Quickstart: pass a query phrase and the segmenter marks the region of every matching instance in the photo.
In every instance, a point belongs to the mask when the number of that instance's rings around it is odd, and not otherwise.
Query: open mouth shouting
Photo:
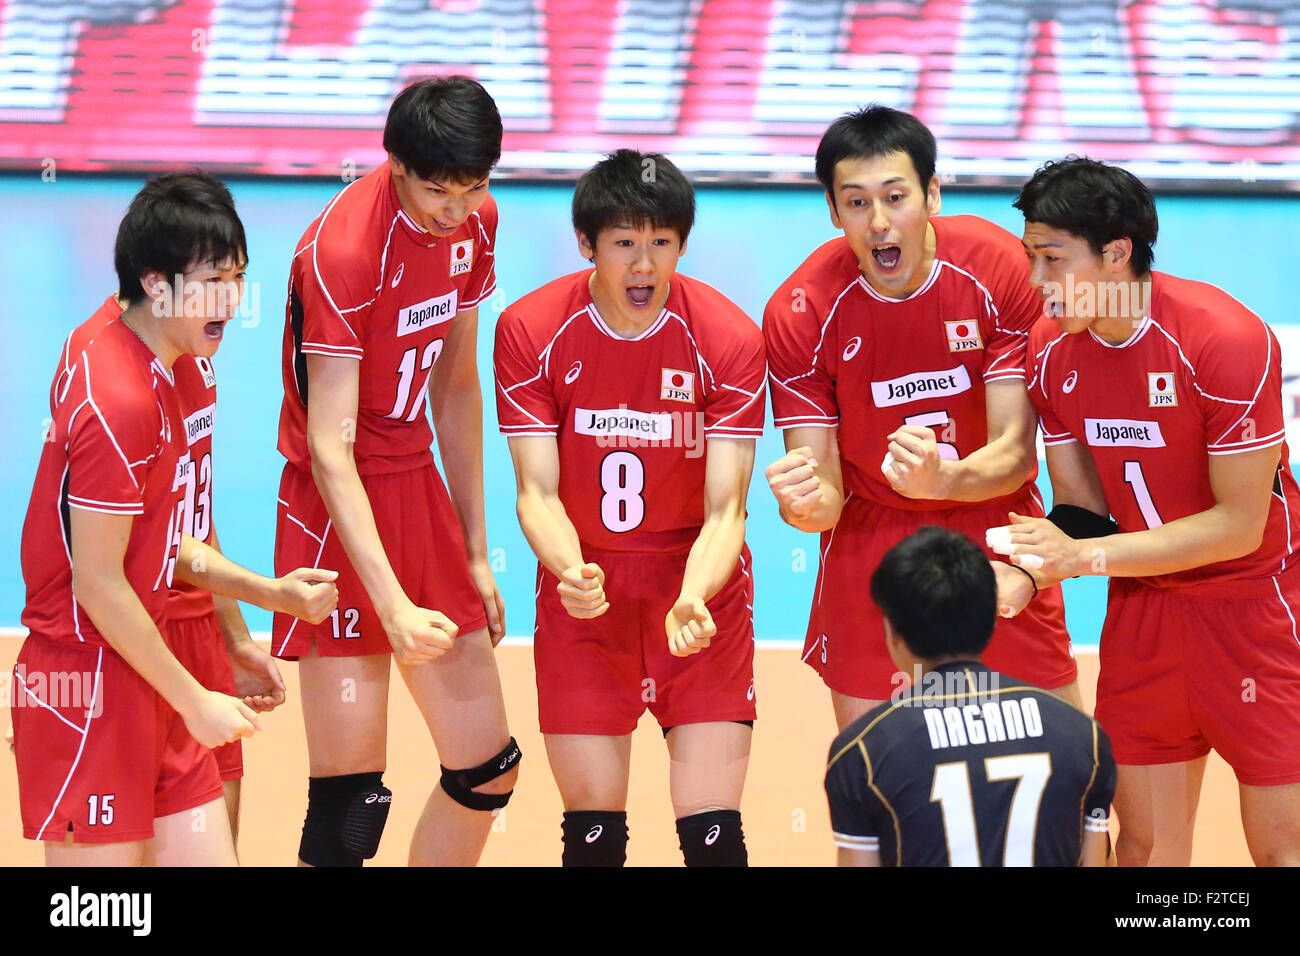
[[[229,320],[217,320],[206,323],[203,328],[205,337],[209,340],[218,342],[222,339],[225,327]]]
[[[626,294],[628,300],[635,309],[644,309],[649,305],[654,295],[655,286],[651,285],[637,285],[627,287]]]
[[[882,271],[889,272],[898,268],[901,262],[901,249],[898,245],[889,244],[875,247],[871,251],[873,257]]]

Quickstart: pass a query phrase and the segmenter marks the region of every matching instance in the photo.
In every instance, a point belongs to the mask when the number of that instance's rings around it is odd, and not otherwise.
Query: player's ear
[[[831,220],[833,225],[836,229],[843,229],[839,217],[834,197],[832,192],[828,190],[825,195]]]
[[[577,241],[580,254],[583,258],[589,261],[594,260],[595,250],[589,239],[581,230],[575,229],[575,234]]]
[[[938,174],[932,176],[927,186],[926,193],[926,205],[928,215],[932,216],[940,214],[942,204],[940,182]]]
[[[169,277],[156,270],[147,270],[138,276],[146,298],[153,302],[170,297],[172,293]]]
[[[406,171],[403,163],[390,153],[388,159],[390,172],[394,177],[399,178],[404,177]]]
[[[1102,250],[1104,263],[1110,271],[1123,271],[1128,267],[1131,261],[1133,244],[1131,238],[1123,237],[1112,240],[1105,245]]]

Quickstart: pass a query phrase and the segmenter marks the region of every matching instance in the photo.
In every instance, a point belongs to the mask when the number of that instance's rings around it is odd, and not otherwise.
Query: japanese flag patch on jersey
[[[662,368],[661,389],[661,399],[694,403],[694,373],[668,368]]]
[[[453,243],[450,248],[450,259],[449,276],[456,276],[470,271],[473,263],[473,240],[469,239],[459,242]]]
[[[213,366],[208,358],[201,356],[194,356],[195,363],[202,375],[205,386],[210,389],[215,387],[215,374]]]
[[[1149,394],[1149,407],[1174,407],[1178,405],[1174,376],[1172,372],[1152,372],[1148,374]]]
[[[978,323],[972,319],[970,320],[948,321],[944,322],[950,352],[964,352],[984,348],[980,335]]]

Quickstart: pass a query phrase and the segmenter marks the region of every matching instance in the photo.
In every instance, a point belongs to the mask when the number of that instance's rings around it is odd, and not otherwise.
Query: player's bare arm
[[[801,531],[819,533],[834,527],[843,508],[844,494],[838,447],[838,428],[794,427],[785,430],[783,434],[787,454],[768,466],[765,473],[770,487],[779,504],[781,517],[788,524]]]
[[[459,311],[451,324],[441,353],[432,373],[428,395],[449,493],[465,539],[470,574],[483,600],[490,638],[494,647],[505,634],[504,606],[488,561],[484,502],[482,449],[482,398],[476,360],[478,307]]]
[[[1257,549],[1263,538],[1281,446],[1277,446],[1229,455],[1214,455],[1209,458],[1209,477],[1215,505],[1207,510],[1169,522],[1154,529],[1111,535],[1104,538],[1073,539],[1047,520],[1012,515],[1011,542],[1014,552],[1010,559],[1018,564],[1042,562],[1041,570],[1050,577],[1063,578],[1083,574],[1102,574],[1118,577],[1140,577],[1169,574],[1240,557]]]
[[[1054,503],[1058,505],[1072,505],[1106,517],[1109,513],[1102,484],[1091,455],[1085,446],[1076,441],[1046,446],[1046,459],[1053,492]],[[1023,610],[1035,593],[1035,587],[1042,589],[1059,584],[1061,579],[1050,575],[1041,569],[1031,569],[994,560],[993,565],[998,583],[998,600],[999,614],[1004,617],[1011,617]]]
[[[559,579],[557,592],[565,609],[573,618],[586,619],[598,617],[610,608],[603,589],[605,574],[598,565],[583,560],[579,538],[559,496],[560,467],[557,440],[551,436],[516,436],[508,439],[514,465],[517,485],[517,515],[526,538],[541,564]]]
[[[69,515],[74,594],[108,644],[180,714],[192,736],[205,747],[214,747],[252,734],[262,726],[257,714],[237,699],[203,688],[168,649],[150,616],[126,578],[123,565],[133,518],[71,507]]]
[[[285,701],[285,686],[274,658],[252,639],[238,602],[222,595],[213,594],[213,599],[218,627],[224,640],[234,676],[236,696],[256,712],[268,712]],[[215,527],[211,531],[211,545],[216,551],[221,551]]]
[[[837,847],[837,867],[881,867],[880,854],[878,850],[854,850],[843,847]]]
[[[1021,378],[988,383],[985,389],[987,428],[987,443],[960,460],[941,457],[940,438],[932,428],[905,424],[889,436],[889,452],[895,461],[883,472],[895,491],[908,498],[977,502],[1013,493],[1021,487],[1033,472],[1036,462],[1035,436],[1037,416]]]
[[[1109,834],[1105,832],[1084,831],[1079,865],[1085,867],[1107,867],[1109,858],[1110,848]]]
[[[432,660],[451,649],[458,627],[439,611],[417,607],[407,596],[396,578],[379,537],[372,508],[354,462],[353,445],[359,398],[359,362],[355,359],[308,354],[308,440],[313,478],[345,550],[379,616],[399,664],[410,664]]]
[[[680,593],[664,621],[671,654],[685,656],[699,652],[708,646],[717,629],[706,604],[730,579],[744,545],[746,496],[753,466],[755,443],[754,439],[708,438],[706,446],[704,522],[688,556]]]
[[[316,624],[327,618],[337,604],[336,571],[313,568],[300,568],[274,579],[257,574],[231,561],[215,549],[183,533],[175,570],[177,578],[220,595],[248,602],[271,611],[287,613]]]

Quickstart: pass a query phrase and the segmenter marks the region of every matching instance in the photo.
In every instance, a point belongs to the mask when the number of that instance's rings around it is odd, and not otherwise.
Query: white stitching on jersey
[[[719,388],[733,390],[750,396],[749,401],[745,402],[742,406],[705,429],[706,433],[719,427],[730,418],[749,408],[762,393],[762,388],[757,392],[750,392],[735,386],[723,383]],[[750,432],[756,431],[753,427],[747,426],[732,426],[739,430]],[[756,432],[761,433],[761,425]]]
[[[91,389],[90,372],[87,353],[83,350],[82,355],[82,362],[86,388],[86,401],[94,411],[102,424],[112,443],[126,467],[128,475],[132,481],[137,491],[141,491],[140,482],[136,480],[127,457],[122,450],[106,420],[95,403]]]
[[[98,650],[94,688],[92,692],[91,706],[87,708],[86,724],[81,732],[82,739],[71,767],[60,790],[51,807],[50,812],[37,834],[36,838],[41,839],[56,811],[79,764],[87,739],[90,722],[95,711],[100,689],[103,648],[102,645]]]
[[[355,339],[361,341],[356,332],[343,316],[328,289],[320,272],[318,258],[318,249],[314,249],[312,255],[313,270],[321,289],[330,305],[334,308],[340,319]],[[358,182],[363,181],[359,178],[340,191],[328,205],[322,214],[312,241],[311,245],[315,246],[327,218],[329,214],[344,194]]]
[[[311,567],[318,568],[325,545],[325,541],[328,537],[329,532],[332,526],[332,519],[328,519],[322,536],[319,540],[320,544],[316,558]],[[301,619],[294,617],[286,634],[285,638],[276,654],[277,655],[283,653],[285,648],[291,639],[292,634]]]

